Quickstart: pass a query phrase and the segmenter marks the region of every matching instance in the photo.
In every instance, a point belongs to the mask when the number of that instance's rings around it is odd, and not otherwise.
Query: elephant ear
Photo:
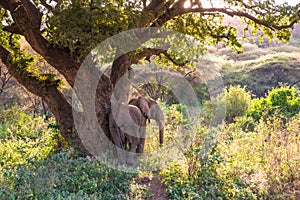
[[[157,102],[158,101],[154,101],[156,100],[150,98],[149,100],[148,98],[148,102],[150,109],[150,111],[151,119],[160,120],[164,120],[164,116],[162,112],[161,108]]]
[[[151,98],[149,99],[148,100],[148,104],[150,108],[150,110],[152,106],[157,105],[159,104],[153,99]]]
[[[144,116],[148,119],[150,119],[150,109],[148,99],[147,99],[144,97],[139,97],[138,100],[138,106],[141,110]]]

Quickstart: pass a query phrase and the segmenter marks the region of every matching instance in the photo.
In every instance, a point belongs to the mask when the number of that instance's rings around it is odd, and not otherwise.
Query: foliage
[[[145,191],[145,189],[131,185],[132,179],[136,174],[125,173],[108,167],[94,159],[89,157],[83,158],[73,158],[71,152],[63,151],[52,156],[45,160],[37,161],[32,161],[31,165],[20,165],[14,170],[7,170],[2,176],[0,191],[0,195],[1,199],[125,199],[133,199]]]
[[[54,95],[50,95],[59,85],[54,74],[35,74],[34,59],[19,48],[19,34],[24,35],[32,47],[56,69],[72,85],[81,62],[86,54],[97,44],[114,35],[133,28],[156,27],[168,28],[193,36],[200,41],[199,49],[193,49],[196,45],[187,45],[182,38],[171,42],[177,44],[168,49],[169,56],[159,54],[160,61],[168,60],[179,61],[192,60],[203,52],[203,45],[222,43],[241,53],[241,44],[238,40],[236,26],[223,24],[224,15],[233,16],[242,16],[244,31],[255,35],[259,34],[262,42],[266,37],[286,41],[292,36],[286,27],[290,27],[299,20],[299,4],[293,8],[287,4],[279,5],[272,0],[260,1],[245,1],[223,0],[224,8],[204,8],[200,5],[191,5],[187,8],[179,4],[184,1],[153,1],[149,2],[141,1],[106,0],[102,1],[73,0],[51,1],[58,3],[44,6],[48,1],[15,1],[1,0],[0,5],[0,57],[16,75],[21,75],[18,81],[37,95],[41,96],[57,105],[63,98],[59,91]],[[258,102],[254,107],[258,125],[254,131],[244,132],[242,127],[250,118],[240,118],[223,130],[219,141],[216,135],[205,134],[207,127],[196,127],[199,131],[189,152],[185,152],[190,162],[185,165],[172,165],[163,173],[170,195],[177,199],[186,198],[228,198],[264,198],[268,195],[272,198],[285,198],[299,187],[299,115],[295,117],[299,106],[298,96],[292,92],[277,92],[271,98],[270,93],[266,101]],[[21,112],[6,112],[0,116],[1,146],[1,179],[0,194],[1,199],[122,199],[138,198],[130,193],[133,174],[124,174],[104,166],[92,158],[74,158],[71,152],[62,152],[52,155],[60,138],[59,134],[42,120]],[[272,55],[268,60],[259,59],[254,62],[250,60],[260,55],[250,52],[246,55],[238,58],[246,63],[232,63],[240,68],[237,73],[227,74],[225,81],[235,84],[247,85],[253,81],[252,88],[259,88],[258,94],[262,95],[270,88],[261,86],[277,84],[283,79],[282,83],[297,80],[297,76],[285,76],[288,69],[293,74],[297,57]],[[182,136],[180,128],[181,122],[188,123],[187,115],[181,105],[175,105],[169,110],[166,131],[169,140]],[[222,106],[227,102],[219,97],[216,104],[209,104],[207,108],[210,119],[215,125],[223,119],[214,118],[214,110],[222,116]],[[232,110],[233,115],[228,116],[230,122],[236,116],[241,116],[244,110]],[[147,59],[157,53],[147,55],[148,47],[138,52]],[[105,88],[100,88],[104,95],[109,94],[110,84]],[[266,110],[269,119],[259,120],[264,114],[262,110]],[[62,120],[69,117],[57,114],[56,118]],[[279,118],[289,118],[284,125]],[[131,67],[125,63],[123,71]],[[53,112],[59,108],[52,106]],[[190,44],[196,42],[189,39]],[[127,63],[139,62],[131,60]],[[293,60],[292,65],[286,63]],[[101,117],[106,114],[99,112]],[[132,44],[122,44],[126,47]],[[122,47],[117,47],[122,53]],[[230,103],[236,99],[230,98]],[[106,103],[101,102],[106,109]],[[267,188],[265,182],[271,186]]]
[[[282,122],[282,115],[276,113],[265,120],[254,122],[247,116],[237,118],[234,122],[218,128],[208,128],[205,124],[195,127],[196,135],[190,148],[184,153],[185,160],[179,159],[162,167],[160,174],[166,186],[166,192],[171,199],[275,199],[297,198],[295,190],[300,187],[299,182],[300,178],[299,145],[300,113]],[[91,157],[79,158],[74,156],[73,151],[64,151],[54,154],[58,137],[58,133],[49,126],[49,122],[37,117],[32,116],[15,108],[7,110],[1,110],[1,116],[7,116],[0,118],[1,146],[0,151],[1,155],[0,194],[1,199],[106,199],[134,199],[149,198],[150,194],[145,186],[140,186],[135,180],[137,174],[125,173],[108,167]],[[183,119],[187,120],[184,113],[184,105],[173,105],[169,107],[162,104],[163,111],[167,113],[166,136],[166,143],[172,142],[174,138],[182,136],[180,126],[184,124]],[[286,104],[286,98],[277,98],[278,91],[285,91],[283,94],[293,94],[286,91],[292,91],[290,87],[284,86],[270,91],[278,104]],[[147,141],[147,150],[155,150],[160,147],[151,146],[152,142]],[[255,127],[245,128],[249,122],[255,123]],[[234,89],[244,90],[240,86]],[[158,144],[157,140],[153,141]]]
[[[175,199],[275,199],[297,198],[296,188],[300,187],[299,183],[300,177],[298,172],[300,168],[299,157],[299,148],[300,113],[293,107],[288,107],[286,102],[298,102],[296,89],[286,86],[282,86],[269,91],[268,97],[276,109],[281,109],[281,112],[277,111],[270,114],[266,113],[265,120],[256,121],[251,117],[247,117],[245,111],[231,123],[224,124],[221,130],[212,127],[208,128],[206,123],[199,127],[192,146],[185,154],[187,160],[179,160],[168,165],[162,170],[161,174],[167,187],[167,192],[170,198]],[[249,106],[252,100],[249,92],[246,92],[244,88],[238,86],[229,88],[226,92],[229,97],[228,91],[236,91],[231,93],[234,98],[229,98],[229,102],[235,102],[235,96],[244,92]],[[294,111],[293,116],[289,113],[284,113],[283,111],[289,112]]]
[[[243,88],[239,85],[235,86],[229,86],[225,92],[226,106],[226,122],[228,122],[230,123],[234,121],[236,117],[240,117],[246,114],[251,105],[251,94],[248,92],[247,92],[245,87],[243,87]]]
[[[281,87],[275,88],[270,91],[269,92],[267,96],[267,97],[254,100],[253,107],[249,112],[248,115],[252,117],[257,121],[261,120],[259,119],[264,119],[275,116],[280,116],[284,118],[282,119],[289,118],[290,118],[296,115],[300,112],[300,99],[299,92],[294,88],[292,88],[288,86],[282,85]]]
[[[208,130],[207,127],[200,127],[195,139],[193,147],[186,153],[186,160],[179,160],[162,169],[161,175],[166,186],[168,195],[172,199],[278,199],[297,198],[297,194],[296,190],[300,187],[299,182],[300,179],[299,144],[300,113],[284,126],[281,120],[275,116],[272,120],[260,121],[254,131],[243,131],[242,126],[243,121],[238,121],[224,126],[217,136]]]
[[[167,192],[172,199],[246,199],[255,199],[257,195],[255,190],[251,190],[249,186],[245,184],[237,177],[233,175],[229,176],[224,166],[223,156],[221,153],[219,145],[212,136],[204,134],[207,130],[206,128],[199,130],[201,135],[197,134],[194,145],[187,154],[187,164],[172,164],[167,168],[162,171],[163,179],[167,187]]]
[[[293,191],[299,187],[299,173],[300,168],[299,155],[299,130],[300,126],[299,121],[300,114],[294,117],[285,126],[277,116],[273,116],[272,119],[265,121],[260,121],[253,132],[244,132],[240,127],[235,124],[231,124],[222,131],[220,138],[220,149],[224,156],[225,164],[225,168],[229,176],[238,176],[242,181],[251,186],[252,189],[256,188],[263,197],[265,199],[276,199],[297,198],[297,194]]]
[[[7,110],[0,110],[0,155],[1,159],[0,166],[0,199],[99,199],[137,199],[140,197],[145,196],[148,191],[144,186],[137,185],[133,180],[136,174],[126,173],[110,168],[91,157],[82,158],[74,157],[75,153],[71,150],[63,150],[58,153],[57,144],[60,144],[61,138],[52,121],[45,121],[41,117],[37,117],[27,114],[15,107]]]
[[[141,37],[131,34],[132,38],[138,39],[137,45],[120,38],[121,45],[112,44],[107,50],[110,54],[109,58],[116,58],[124,54],[124,48],[135,49],[142,44],[142,48],[122,56],[124,60],[123,64],[112,68],[112,80],[120,78],[134,64],[141,60],[156,59],[163,61],[167,59],[172,66],[183,65],[190,67],[194,65],[203,54],[203,50],[208,43],[215,45],[220,43],[231,48],[237,52],[241,52],[242,45],[237,36],[237,26],[223,23],[224,16],[237,16],[243,20],[244,31],[255,35],[259,33],[262,38],[266,35],[269,39],[276,38],[282,41],[288,41],[291,36],[290,30],[299,20],[298,10],[300,5],[290,6],[285,3],[281,5],[277,4],[272,0],[261,1],[250,1],[246,2],[235,0],[224,0],[217,3],[202,5],[200,1],[156,1],[92,0],[86,0],[16,1],[2,0],[0,4],[0,58],[19,82],[36,95],[43,97],[48,103],[55,102],[51,108],[56,118],[60,120],[62,134],[66,139],[73,138],[68,135],[75,130],[74,124],[68,122],[66,117],[60,112],[55,112],[61,103],[65,103],[66,112],[71,113],[71,106],[66,98],[58,90],[60,81],[55,78],[65,79],[72,88],[78,71],[86,55],[98,44],[119,33],[137,28],[165,28],[183,33],[183,37],[173,37],[154,30],[159,35],[146,34]],[[44,59],[49,63],[45,68],[53,68],[60,73],[57,77],[55,73],[35,74],[29,69],[36,64],[22,51],[15,51],[15,49],[20,50],[18,44],[20,36],[24,36],[29,45]],[[100,93],[96,100],[102,100],[98,115],[100,121],[106,124],[107,116],[106,112],[99,112],[110,106],[107,100],[112,90],[109,80],[105,85],[99,84]],[[163,39],[166,45],[161,46],[157,45],[157,49],[148,48],[150,43],[158,43],[149,40],[156,38]],[[68,141],[80,150],[84,151],[81,144],[73,144],[77,142]],[[75,141],[80,141],[78,135],[74,133]],[[111,64],[117,64],[117,59]],[[192,36],[187,38],[185,34]],[[162,47],[168,51],[162,51]]]
[[[73,53],[80,57],[85,56],[98,44],[106,39],[123,31],[128,30],[134,27],[134,23],[137,19],[134,18],[136,10],[140,6],[138,3],[121,1],[91,1],[93,2],[78,0],[71,0],[73,1],[63,0],[59,8],[49,18],[50,29],[47,37],[56,45],[62,47],[67,47]]]
[[[160,175],[163,177],[163,181],[164,183],[167,187],[166,191],[169,197],[170,197],[175,200],[179,200],[185,198],[191,198],[196,194],[196,190],[193,186],[192,182],[188,179],[188,174],[184,169],[179,163],[173,162],[175,163],[171,163],[164,169],[163,169]]]
[[[208,100],[209,96],[208,89],[206,85],[205,84],[201,84],[197,83],[198,84],[193,85],[193,89],[197,97],[199,103],[201,104],[206,100]]]
[[[0,120],[0,150],[1,162],[0,171],[6,169],[15,169],[19,164],[30,165],[31,160],[39,160],[44,159],[52,153],[56,151],[59,145],[62,141],[61,137],[57,130],[52,128],[48,128],[49,124],[53,123],[52,119],[49,121],[44,121],[44,119],[40,117],[35,117],[31,115],[27,114],[15,107],[10,109],[4,110],[0,110],[1,115]]]
[[[224,89],[224,92],[218,95],[210,101],[205,101],[203,105],[203,111],[202,111],[204,119],[205,119],[211,123],[215,123],[210,121],[219,121],[219,122],[225,119],[226,122],[230,123],[234,122],[235,118],[244,116],[247,112],[251,105],[251,93],[247,91],[245,87],[241,87],[240,85],[234,86],[230,85],[227,89]]]

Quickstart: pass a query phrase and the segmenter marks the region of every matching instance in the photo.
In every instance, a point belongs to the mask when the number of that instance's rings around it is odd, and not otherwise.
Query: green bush
[[[108,167],[94,159],[89,157],[83,158],[73,158],[71,152],[63,151],[62,152],[55,154],[47,159],[39,161],[33,161],[31,166],[25,165],[19,165],[16,170],[8,170],[3,174],[0,189],[0,199],[104,199],[137,199],[140,194],[145,192],[144,188],[135,187],[131,184],[135,184],[132,179],[137,175],[130,173],[126,173]]]
[[[44,119],[27,114],[15,107],[7,110],[1,110],[0,125],[0,158],[0,199],[99,199],[138,199],[144,196],[147,192],[146,186],[140,186],[133,181],[137,174],[127,173],[110,168],[99,162],[93,158],[88,157],[84,158],[80,157],[75,157],[71,150],[67,151],[63,150],[58,153],[57,145],[61,138],[57,130],[53,125],[55,121],[45,121]]]
[[[163,181],[166,185],[168,194],[171,199],[257,199],[257,191],[253,190],[238,177],[233,175],[228,175],[224,164],[226,164],[218,143],[212,132],[208,133],[208,129],[201,128],[197,134],[194,143],[189,151],[185,154],[186,156],[187,162],[181,161],[177,161],[176,163],[172,163],[162,170]]]
[[[163,177],[163,181],[166,186],[166,191],[168,196],[175,200],[180,200],[184,198],[189,199],[193,199],[197,194],[197,192],[188,176],[188,174],[180,164],[180,163],[176,162],[172,162],[164,169],[162,171],[160,175]]]
[[[248,111],[251,105],[251,94],[248,92],[247,92],[245,87],[242,87],[239,85],[235,86],[229,86],[229,88],[225,91],[226,107],[226,121],[230,123],[233,122],[236,117],[240,117],[245,115]]]
[[[267,121],[260,120],[253,132],[244,132],[237,123],[231,124],[224,128],[219,139],[221,145],[219,146],[225,161],[225,165],[224,166],[228,176],[232,177],[235,176],[250,186],[252,190],[258,191],[258,193],[262,199],[292,199],[296,198],[295,190],[300,187],[300,155],[300,142],[300,136],[299,132],[300,128],[300,113],[298,115],[289,120],[284,126],[283,121],[275,116],[271,118],[265,120]]]
[[[255,99],[253,102],[253,107],[249,110],[248,115],[252,117],[257,121],[261,120],[259,119],[264,119],[275,116],[275,115],[280,117],[280,115],[283,119],[288,118],[290,118],[296,115],[300,112],[300,100],[299,91],[292,87],[292,88],[288,86],[280,86],[282,87],[275,88],[271,90],[265,98]]]
[[[230,123],[234,122],[235,118],[244,116],[248,111],[251,105],[251,96],[250,92],[247,92],[245,87],[242,87],[239,85],[235,86],[229,86],[226,90],[225,88],[224,93],[219,94],[218,96],[210,101],[206,101],[204,104],[204,108],[203,111],[205,114],[205,118],[214,121],[218,121],[220,122],[224,119],[220,119],[225,117],[225,121],[229,123]]]
[[[35,117],[31,115],[27,114],[20,110],[15,107],[10,109],[0,111],[2,115],[0,121],[0,154],[1,160],[0,171],[7,169],[13,169],[20,164],[30,164],[30,160],[39,160],[47,158],[49,155],[57,150],[59,141],[63,140],[57,130],[49,127],[49,123],[54,123],[54,120],[46,121],[40,117]]]

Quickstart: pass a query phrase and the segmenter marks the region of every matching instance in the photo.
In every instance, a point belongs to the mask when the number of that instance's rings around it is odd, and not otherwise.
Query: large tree
[[[0,35],[0,59],[7,68],[9,73],[30,92],[41,97],[48,105],[55,117],[62,135],[73,147],[82,152],[88,153],[79,137],[75,127],[72,112],[72,106],[61,92],[59,77],[62,75],[67,83],[74,88],[76,75],[87,54],[98,44],[108,38],[121,32],[135,28],[167,28],[191,35],[205,45],[213,45],[219,43],[223,43],[239,51],[241,46],[236,34],[236,28],[222,23],[224,16],[243,18],[245,29],[243,30],[254,34],[258,33],[269,37],[287,41],[291,35],[289,31],[299,19],[299,5],[293,7],[287,4],[279,5],[273,0],[255,1],[233,0],[206,1],[198,0],[145,0],[141,1],[135,0],[126,1],[122,0],[0,0],[0,10],[1,25]],[[159,56],[169,60],[178,65],[184,63],[174,59],[173,53],[167,50],[145,48],[121,54],[120,51],[116,51],[118,55],[112,64],[110,77],[102,76],[98,84],[96,94],[96,111],[99,122],[104,132],[108,133],[108,111],[111,93],[113,88],[119,79],[136,63],[151,56]],[[33,70],[34,59],[21,50],[19,43],[20,37],[24,37],[28,43],[57,73],[41,73],[37,70]]]

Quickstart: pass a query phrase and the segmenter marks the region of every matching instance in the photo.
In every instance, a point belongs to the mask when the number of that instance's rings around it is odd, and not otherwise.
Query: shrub
[[[30,160],[39,160],[44,159],[52,153],[57,150],[59,141],[61,141],[61,137],[57,130],[49,127],[49,123],[54,123],[52,118],[50,121],[45,121],[40,117],[35,117],[31,115],[27,114],[20,110],[16,108],[12,108],[7,110],[1,110],[1,116],[6,116],[0,119],[0,154],[1,160],[0,171],[7,169],[13,169],[20,164],[30,164]]]
[[[282,120],[274,116],[265,121],[261,120],[257,125],[253,132],[245,132],[236,124],[230,124],[223,130],[219,141],[221,142],[220,149],[224,158],[226,171],[229,176],[236,176],[245,183],[251,186],[252,190],[260,191],[257,193],[264,199],[289,199],[298,198],[294,191],[295,191],[300,187],[299,183],[300,177],[299,170],[300,172],[300,156],[299,145],[300,137],[299,133],[300,125],[300,113],[285,124],[283,124]]]
[[[161,175],[163,177],[163,181],[166,186],[167,186],[166,191],[168,196],[175,200],[180,200],[184,198],[191,199],[196,196],[197,192],[196,193],[196,188],[194,188],[192,183],[188,176],[188,174],[180,164],[181,163],[175,162],[171,162],[166,168],[162,170]]]
[[[296,115],[300,112],[300,97],[298,92],[295,88],[286,86],[282,86],[277,88],[272,89],[265,98],[255,99],[253,102],[253,106],[249,111],[247,115],[253,117],[257,122],[261,119],[265,119],[276,115],[278,116],[282,116],[283,119],[288,118],[288,119]]]
[[[235,122],[234,121],[236,117],[239,117],[244,116],[248,111],[251,105],[251,96],[250,92],[247,92],[245,87],[242,87],[239,85],[236,86],[229,86],[226,90],[225,88],[224,93],[219,94],[216,98],[211,100],[212,101],[206,101],[204,104],[204,110],[206,117],[207,119],[207,117],[211,120],[216,121],[220,121],[223,120],[219,118],[225,117],[225,121],[229,123]],[[226,114],[224,113],[226,110]]]
[[[223,157],[220,150],[219,143],[215,140],[214,133],[207,133],[208,129],[201,128],[196,136],[196,140],[190,150],[186,153],[187,163],[182,163],[178,162],[170,164],[167,168],[163,170],[161,174],[166,185],[168,194],[171,199],[255,199],[257,196],[256,191],[251,189],[248,185],[244,183],[236,176],[227,174]]]
[[[15,108],[0,111],[4,115],[0,115],[0,158],[0,199],[125,199],[138,199],[144,196],[147,192],[146,186],[139,186],[133,180],[136,174],[122,172],[108,167],[93,158],[89,157],[84,158],[80,157],[75,157],[71,150],[67,151],[63,150],[58,152],[57,146],[60,136],[54,125],[54,121],[45,121],[41,118],[27,114],[15,107]]]
[[[0,188],[0,199],[104,199],[133,199],[138,198],[139,193],[144,193],[146,189],[132,186],[134,178],[136,174],[122,172],[108,167],[94,159],[89,157],[83,158],[73,158],[71,151],[62,151],[45,160],[39,161],[33,161],[31,166],[25,165],[19,165],[16,170],[7,170],[3,177]]]
[[[230,123],[233,122],[236,117],[240,117],[245,115],[248,111],[251,105],[251,94],[248,92],[247,92],[245,87],[242,87],[239,85],[235,86],[229,86],[229,88],[225,91],[226,107],[226,121]]]

